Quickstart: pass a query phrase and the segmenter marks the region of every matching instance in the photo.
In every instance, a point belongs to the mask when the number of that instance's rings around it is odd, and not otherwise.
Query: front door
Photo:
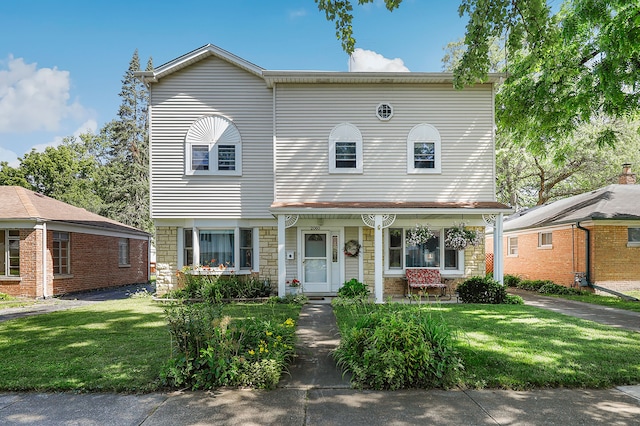
[[[328,232],[318,231],[303,232],[303,256],[302,261],[303,281],[302,281],[304,293],[325,293],[330,291],[331,267],[329,236]]]

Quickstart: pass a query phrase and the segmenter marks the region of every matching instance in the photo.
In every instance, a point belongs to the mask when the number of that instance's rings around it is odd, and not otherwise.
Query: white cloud
[[[58,130],[62,120],[68,117],[78,117],[84,114],[84,108],[77,102],[69,103],[70,95],[70,80],[68,71],[62,71],[55,68],[38,68],[36,63],[26,64],[22,58],[16,58],[9,56],[6,69],[0,69],[0,132],[9,133],[23,133],[41,130],[52,131]]]
[[[88,133],[95,133],[97,129],[97,122],[94,119],[88,120],[81,125],[74,131],[72,136],[78,138],[81,134]],[[33,148],[38,152],[44,152],[47,147],[56,147],[60,145],[66,136],[65,137],[57,136],[50,142],[41,144],[34,145],[27,151],[30,152]]]
[[[373,51],[356,48],[349,59],[350,63],[349,70],[352,72],[409,72],[409,70],[401,59],[397,58],[393,59],[389,59]]]
[[[10,165],[8,166],[14,167],[14,168],[19,166],[18,155],[14,152],[0,147],[0,162],[6,162]]]
[[[289,11],[289,19],[295,19],[303,17],[307,15],[307,11],[303,9],[299,9],[297,10],[293,10]]]

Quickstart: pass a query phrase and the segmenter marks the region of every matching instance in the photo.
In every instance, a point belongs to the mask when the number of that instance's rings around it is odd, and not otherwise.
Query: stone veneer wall
[[[159,296],[177,287],[178,281],[177,273],[178,257],[178,227],[156,227],[156,290]]]
[[[374,243],[374,229],[369,227],[363,227],[362,237],[363,239],[361,246],[361,254],[363,257],[363,276],[364,282],[368,287],[371,293],[374,294],[375,290],[374,286],[375,282],[375,265],[374,252],[375,248]]]
[[[278,230],[276,225],[271,227],[263,227],[259,229],[259,249],[260,271],[259,275],[261,279],[266,279],[270,280],[273,289],[277,290],[278,278],[278,243],[277,238]]]

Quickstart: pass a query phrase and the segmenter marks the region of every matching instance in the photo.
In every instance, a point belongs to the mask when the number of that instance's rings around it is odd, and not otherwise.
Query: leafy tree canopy
[[[535,151],[542,151],[545,145],[554,144],[572,134],[580,125],[588,123],[602,114],[615,118],[629,117],[638,113],[640,98],[640,7],[637,1],[621,0],[565,0],[557,14],[553,14],[546,0],[461,0],[459,16],[468,16],[463,52],[454,70],[454,85],[459,88],[485,80],[491,68],[491,51],[494,40],[503,38],[506,55],[506,79],[496,99],[498,126],[511,132],[514,138]],[[353,7],[350,0],[315,0],[320,10],[325,12],[327,19],[336,22],[336,34],[346,52],[351,54],[356,44],[352,29]],[[597,144],[602,145],[615,143],[619,135],[607,129],[597,135]],[[399,7],[403,0],[385,0],[385,6],[391,11]],[[361,6],[374,0],[357,0]]]

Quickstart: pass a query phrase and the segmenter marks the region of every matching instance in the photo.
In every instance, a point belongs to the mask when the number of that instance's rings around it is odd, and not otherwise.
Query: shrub
[[[507,294],[505,300],[504,304],[520,305],[524,305],[524,301],[522,297],[517,295]]]
[[[437,387],[448,388],[456,382],[462,364],[453,344],[452,332],[441,319],[437,320],[427,313],[416,308],[405,307],[405,309],[394,311],[382,308],[361,316],[353,328],[346,330],[339,346],[334,353],[337,364],[346,372],[352,372],[352,383],[355,387],[375,389],[428,388]]]
[[[517,288],[530,291],[537,291],[543,286],[546,284],[553,284],[553,282],[549,280],[521,280],[519,284],[518,282]]]
[[[571,288],[567,287],[553,283],[546,283],[539,288],[537,292],[544,294],[567,295],[581,295],[585,293],[579,289]]]
[[[367,286],[363,283],[359,282],[355,277],[350,280],[345,282],[338,292],[337,295],[341,297],[348,298],[365,297],[369,295],[369,290]]]
[[[239,298],[246,299],[269,297],[271,293],[271,285],[269,280],[260,280],[252,276],[192,274],[188,273],[184,273],[182,278],[184,285],[181,289],[175,291],[168,294],[168,297],[187,299],[200,299],[212,303],[218,303],[225,299],[235,299]]]
[[[503,278],[504,284],[505,286],[510,287],[517,287],[521,280],[520,277],[513,275],[506,274]]]
[[[206,304],[193,304],[168,308],[167,313],[173,345],[173,356],[164,366],[161,375],[164,385],[193,389],[210,389],[222,386],[245,386],[270,389],[276,386],[286,365],[294,354],[295,322],[291,319],[279,323],[251,318],[239,320],[232,320],[228,317],[222,317],[217,307]]]
[[[492,279],[484,277],[473,277],[466,280],[462,283],[458,285],[457,290],[463,303],[474,303],[497,304],[505,303],[506,297],[507,295],[505,286]]]

